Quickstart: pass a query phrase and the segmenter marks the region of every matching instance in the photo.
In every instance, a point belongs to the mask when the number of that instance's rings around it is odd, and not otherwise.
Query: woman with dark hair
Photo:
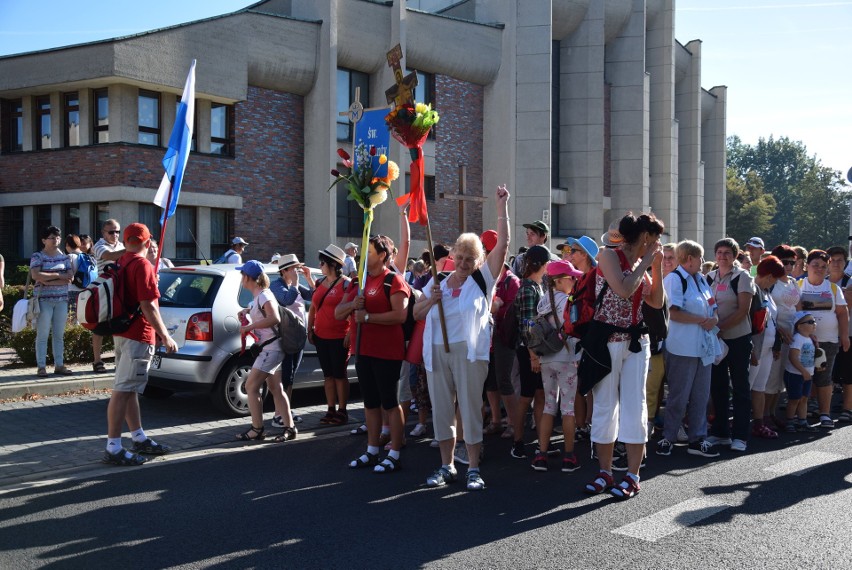
[[[242,337],[253,331],[257,338],[256,343],[262,348],[255,359],[245,384],[251,419],[251,428],[235,437],[240,441],[261,440],[265,438],[265,429],[263,423],[263,406],[261,396],[261,383],[266,382],[275,404],[275,416],[283,419],[283,433],[274,439],[279,442],[295,439],[298,433],[292,422],[289,401],[281,383],[280,377],[275,374],[280,367],[283,357],[277,335],[277,327],[280,321],[278,303],[269,288],[270,282],[262,264],[255,260],[250,260],[235,268],[241,272],[241,286],[252,293],[253,299],[249,307],[240,311],[238,315],[242,323],[247,313],[251,318],[251,322],[240,327]]]
[[[82,252],[81,247],[81,242],[79,236],[72,234],[68,234],[65,239],[65,250],[68,255],[73,277],[76,273],[79,265],[79,256]],[[73,282],[68,285],[68,311],[69,317],[72,323],[76,323],[76,305],[79,294],[83,289],[77,286]]]
[[[806,264],[808,256],[808,250],[802,246],[791,246],[796,255],[796,262],[790,275],[796,280],[806,277],[807,273],[807,269]]]
[[[550,253],[545,246],[536,245],[529,248],[525,254],[523,266],[524,270],[520,288],[514,300],[514,305],[519,327],[519,345],[516,350],[520,380],[520,395],[517,405],[513,411],[514,439],[510,453],[512,457],[521,459],[526,457],[524,446],[524,417],[533,402],[533,416],[536,426],[541,425],[541,418],[544,408],[544,398],[543,381],[541,373],[540,357],[527,347],[527,333],[531,322],[537,315],[537,308],[543,294],[542,283],[550,257]]]
[[[642,301],[659,310],[664,302],[662,275],[662,248],[659,239],[664,230],[664,225],[651,214],[643,214],[637,217],[629,213],[619,221],[618,230],[625,242],[618,249],[603,249],[599,256],[599,269],[596,275],[596,296],[602,296],[602,302],[596,309],[588,337],[594,331],[606,340],[612,370],[592,388],[595,402],[591,427],[591,436],[596,448],[600,469],[598,476],[584,488],[588,494],[598,494],[607,490],[618,499],[629,499],[639,492],[639,470],[644,455],[647,429],[646,381],[650,357],[650,343],[642,312]],[[613,449],[617,438],[626,445],[628,469],[621,483],[615,487],[612,476]],[[650,278],[645,274],[648,267],[653,271]]]
[[[68,313],[68,286],[72,281],[74,273],[69,256],[58,248],[62,240],[60,229],[54,226],[48,226],[41,234],[43,249],[33,254],[30,260],[30,273],[35,282],[33,294],[38,300],[40,311],[36,325],[36,347],[37,375],[42,377],[47,376],[46,365],[48,338],[52,332],[52,349],[56,375],[69,375],[73,372],[64,365],[64,334]]]
[[[772,249],[771,255],[779,259],[784,269],[784,273],[770,289],[770,295],[775,303],[777,312],[776,321],[777,331],[781,338],[779,358],[773,360],[765,389],[765,408],[763,412],[763,423],[772,427],[776,432],[785,428],[785,414],[775,414],[780,394],[785,389],[784,380],[785,364],[788,360],[790,342],[792,341],[796,308],[800,298],[800,291],[794,279],[790,276],[796,263],[796,251],[788,245],[781,244]]]
[[[770,292],[780,278],[785,277],[784,266],[778,258],[771,255],[758,262],[755,280],[756,290],[762,302],[762,306],[767,312],[764,318],[760,312],[756,315],[766,324],[763,331],[752,335],[753,346],[749,376],[752,406],[752,436],[767,439],[774,439],[778,437],[777,432],[764,423],[765,391],[774,358],[778,310]],[[756,333],[754,321],[751,328]],[[753,306],[750,311],[755,312]]]
[[[346,253],[335,244],[331,244],[319,252],[319,263],[322,277],[316,281],[311,305],[308,316],[308,339],[315,346],[324,377],[324,391],[327,403],[327,413],[319,422],[324,425],[342,425],[348,421],[347,407],[349,392],[349,382],[347,376],[350,340],[350,323],[348,319],[338,320],[335,316],[336,307],[343,301],[351,282],[350,278],[342,274]]]
[[[718,310],[720,338],[728,347],[727,355],[718,364],[714,364],[711,373],[711,399],[716,412],[711,429],[711,434],[707,439],[710,444],[728,446],[735,451],[745,451],[750,431],[751,405],[749,378],[749,366],[752,350],[751,325],[749,312],[754,288],[753,280],[749,273],[733,264],[740,250],[737,242],[732,238],[725,238],[715,243],[714,252],[718,268],[707,275]],[[727,411],[733,402],[733,427],[729,424]]]
[[[408,300],[410,291],[401,274],[392,272],[387,268],[391,261],[394,245],[391,239],[385,236],[374,236],[370,238],[362,293],[349,302],[338,305],[335,311],[336,318],[345,319],[354,314],[355,322],[360,325],[360,344],[357,348],[357,359],[356,368],[364,402],[368,440],[368,446],[366,452],[349,463],[350,468],[373,467],[376,473],[389,473],[400,469],[400,451],[404,437],[403,415],[398,398],[398,387],[402,362],[405,356],[405,342],[402,324],[406,319]],[[387,456],[379,462],[382,408],[388,413],[390,428],[390,449]]]
[[[79,236],[80,244],[80,248],[82,253],[92,254],[93,241],[90,235],[86,234],[80,234]]]

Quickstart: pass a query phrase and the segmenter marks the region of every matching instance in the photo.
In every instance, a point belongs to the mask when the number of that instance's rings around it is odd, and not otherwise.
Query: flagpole
[[[166,230],[167,223],[169,218],[168,213],[169,208],[168,205],[164,212],[164,213],[158,245],[158,250],[157,257],[154,264],[155,273],[158,273],[159,269],[159,264],[162,253]],[[167,203],[170,207],[171,202],[175,177],[173,175],[170,179],[170,183]]]

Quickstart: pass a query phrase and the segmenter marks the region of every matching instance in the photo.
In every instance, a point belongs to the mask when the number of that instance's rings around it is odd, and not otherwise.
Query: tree
[[[763,193],[774,198],[776,209],[771,220],[771,227],[762,234],[756,229],[745,234],[762,236],[768,248],[781,243],[804,246],[809,249],[816,247],[823,248],[847,243],[850,195],[842,173],[823,166],[819,160],[808,155],[806,146],[798,141],[792,141],[786,137],[761,139],[753,146],[745,144],[735,135],[728,139],[727,151],[728,166],[733,172],[733,178],[747,186],[754,184],[747,179],[751,172],[761,181]],[[729,185],[728,226],[731,229],[731,220],[736,218]],[[743,191],[734,183],[734,200],[738,199],[735,193]],[[749,202],[739,202],[739,209]],[[730,235],[737,237],[729,228]]]
[[[728,166],[727,173],[727,219],[726,223],[728,235],[735,238],[740,244],[744,244],[753,235],[761,236],[770,235],[773,228],[772,218],[776,211],[776,202],[772,196],[764,192],[762,181],[754,171],[750,171],[742,178],[738,178],[734,169]]]

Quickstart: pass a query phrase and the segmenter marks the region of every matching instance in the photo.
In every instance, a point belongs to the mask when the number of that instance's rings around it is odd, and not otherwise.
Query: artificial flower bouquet
[[[335,179],[329,190],[342,183],[346,185],[348,194],[346,199],[356,202],[366,211],[385,201],[393,181],[399,178],[399,166],[394,162],[388,160],[386,155],[382,154],[376,157],[377,152],[375,147],[368,147],[361,142],[354,149],[354,161],[345,150],[339,148],[337,152],[342,161],[343,166],[350,170],[346,174],[335,169],[330,172]],[[386,175],[380,177],[376,175],[383,166],[386,166]]]

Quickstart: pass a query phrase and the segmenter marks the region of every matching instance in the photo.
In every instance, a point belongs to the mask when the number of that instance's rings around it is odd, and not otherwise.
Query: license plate
[[[161,364],[161,356],[159,355],[154,355],[152,359],[151,367],[158,370]]]

